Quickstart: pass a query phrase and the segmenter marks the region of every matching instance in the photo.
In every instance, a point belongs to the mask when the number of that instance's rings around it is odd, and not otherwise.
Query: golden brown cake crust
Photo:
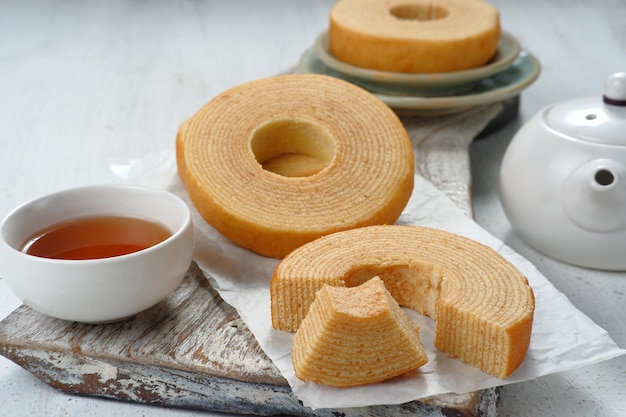
[[[374,276],[380,276],[388,289],[398,303],[434,318],[436,322],[435,348],[493,375],[503,377],[514,371],[524,359],[530,340],[534,311],[534,294],[526,279],[517,268],[492,249],[474,241],[448,232],[423,227],[394,225],[396,226],[372,226],[333,234],[310,243],[296,250],[282,260],[275,270],[270,284],[272,321],[274,328],[295,332],[318,291],[325,284],[336,286],[356,286]]]
[[[385,71],[411,73],[435,73],[457,71],[478,67],[485,64],[494,56],[500,36],[499,12],[496,8],[481,0],[341,0],[331,9],[329,29],[329,50],[337,59],[359,67]]]
[[[403,125],[390,108],[367,91],[341,80],[321,75],[295,74],[253,81],[228,90],[216,97],[182,125],[177,136],[177,160],[179,173],[194,205],[206,221],[230,240],[261,255],[280,258],[301,245],[329,233],[367,225],[394,223],[407,203],[413,188],[413,154],[411,142]]]

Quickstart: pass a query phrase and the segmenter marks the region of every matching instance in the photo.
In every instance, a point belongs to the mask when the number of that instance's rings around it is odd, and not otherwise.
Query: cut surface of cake
[[[292,358],[296,376],[301,379],[339,388],[356,386],[383,381],[418,368],[426,363],[428,359],[418,336],[418,330],[393,298],[379,277],[374,277],[360,286],[349,288],[324,285],[318,293],[309,311],[295,335],[292,350]]]

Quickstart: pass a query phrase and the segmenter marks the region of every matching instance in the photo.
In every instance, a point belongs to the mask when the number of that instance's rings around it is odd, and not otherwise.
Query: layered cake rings
[[[373,226],[336,233],[319,239],[297,249],[282,260],[274,271],[270,286],[272,323],[274,328],[293,332],[297,330],[322,286],[355,287],[378,275],[399,304],[427,315],[436,321],[436,333],[435,348],[497,377],[505,377],[512,373],[524,359],[530,340],[534,311],[534,294],[525,277],[514,266],[492,249],[474,241],[445,231],[415,226],[390,225],[386,226]]]
[[[411,73],[438,73],[464,70],[484,65],[494,56],[500,36],[499,12],[495,7],[481,0],[341,0],[331,9],[329,29],[329,50],[336,58],[353,66],[385,71]]]
[[[282,258],[294,249],[321,236],[343,230],[370,225],[394,223],[407,203],[413,188],[413,153],[411,143],[405,128],[390,108],[370,93],[345,81],[321,75],[293,74],[252,81],[227,90],[210,101],[180,127],[177,138],[177,156],[178,172],[195,207],[205,220],[226,237],[239,245],[265,256]]]
[[[351,288],[341,287],[323,286],[294,337],[292,356],[295,374],[303,380],[341,388],[362,385],[385,380],[418,368],[427,363],[428,357],[418,336],[418,330],[393,298],[379,277],[374,277],[360,286]],[[326,345],[326,349],[319,348]]]

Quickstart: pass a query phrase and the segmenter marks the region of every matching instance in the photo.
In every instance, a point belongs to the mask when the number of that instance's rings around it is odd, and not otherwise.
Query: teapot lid
[[[578,140],[609,145],[626,146],[626,72],[614,73],[605,80],[603,99],[595,98],[576,99],[554,105],[546,110],[543,117],[547,125],[559,132]]]

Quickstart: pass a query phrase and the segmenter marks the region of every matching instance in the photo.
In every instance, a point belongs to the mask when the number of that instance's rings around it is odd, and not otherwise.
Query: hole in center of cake
[[[287,177],[307,177],[318,173],[331,164],[335,154],[336,142],[324,127],[306,120],[292,119],[282,119],[271,121],[262,125],[254,132],[251,142],[251,149],[257,161],[265,170]]]
[[[406,4],[404,5],[399,5],[391,9],[390,12],[393,16],[399,19],[406,20],[428,21],[442,19],[448,15],[447,9],[439,5],[431,4],[422,5],[410,4]]]

